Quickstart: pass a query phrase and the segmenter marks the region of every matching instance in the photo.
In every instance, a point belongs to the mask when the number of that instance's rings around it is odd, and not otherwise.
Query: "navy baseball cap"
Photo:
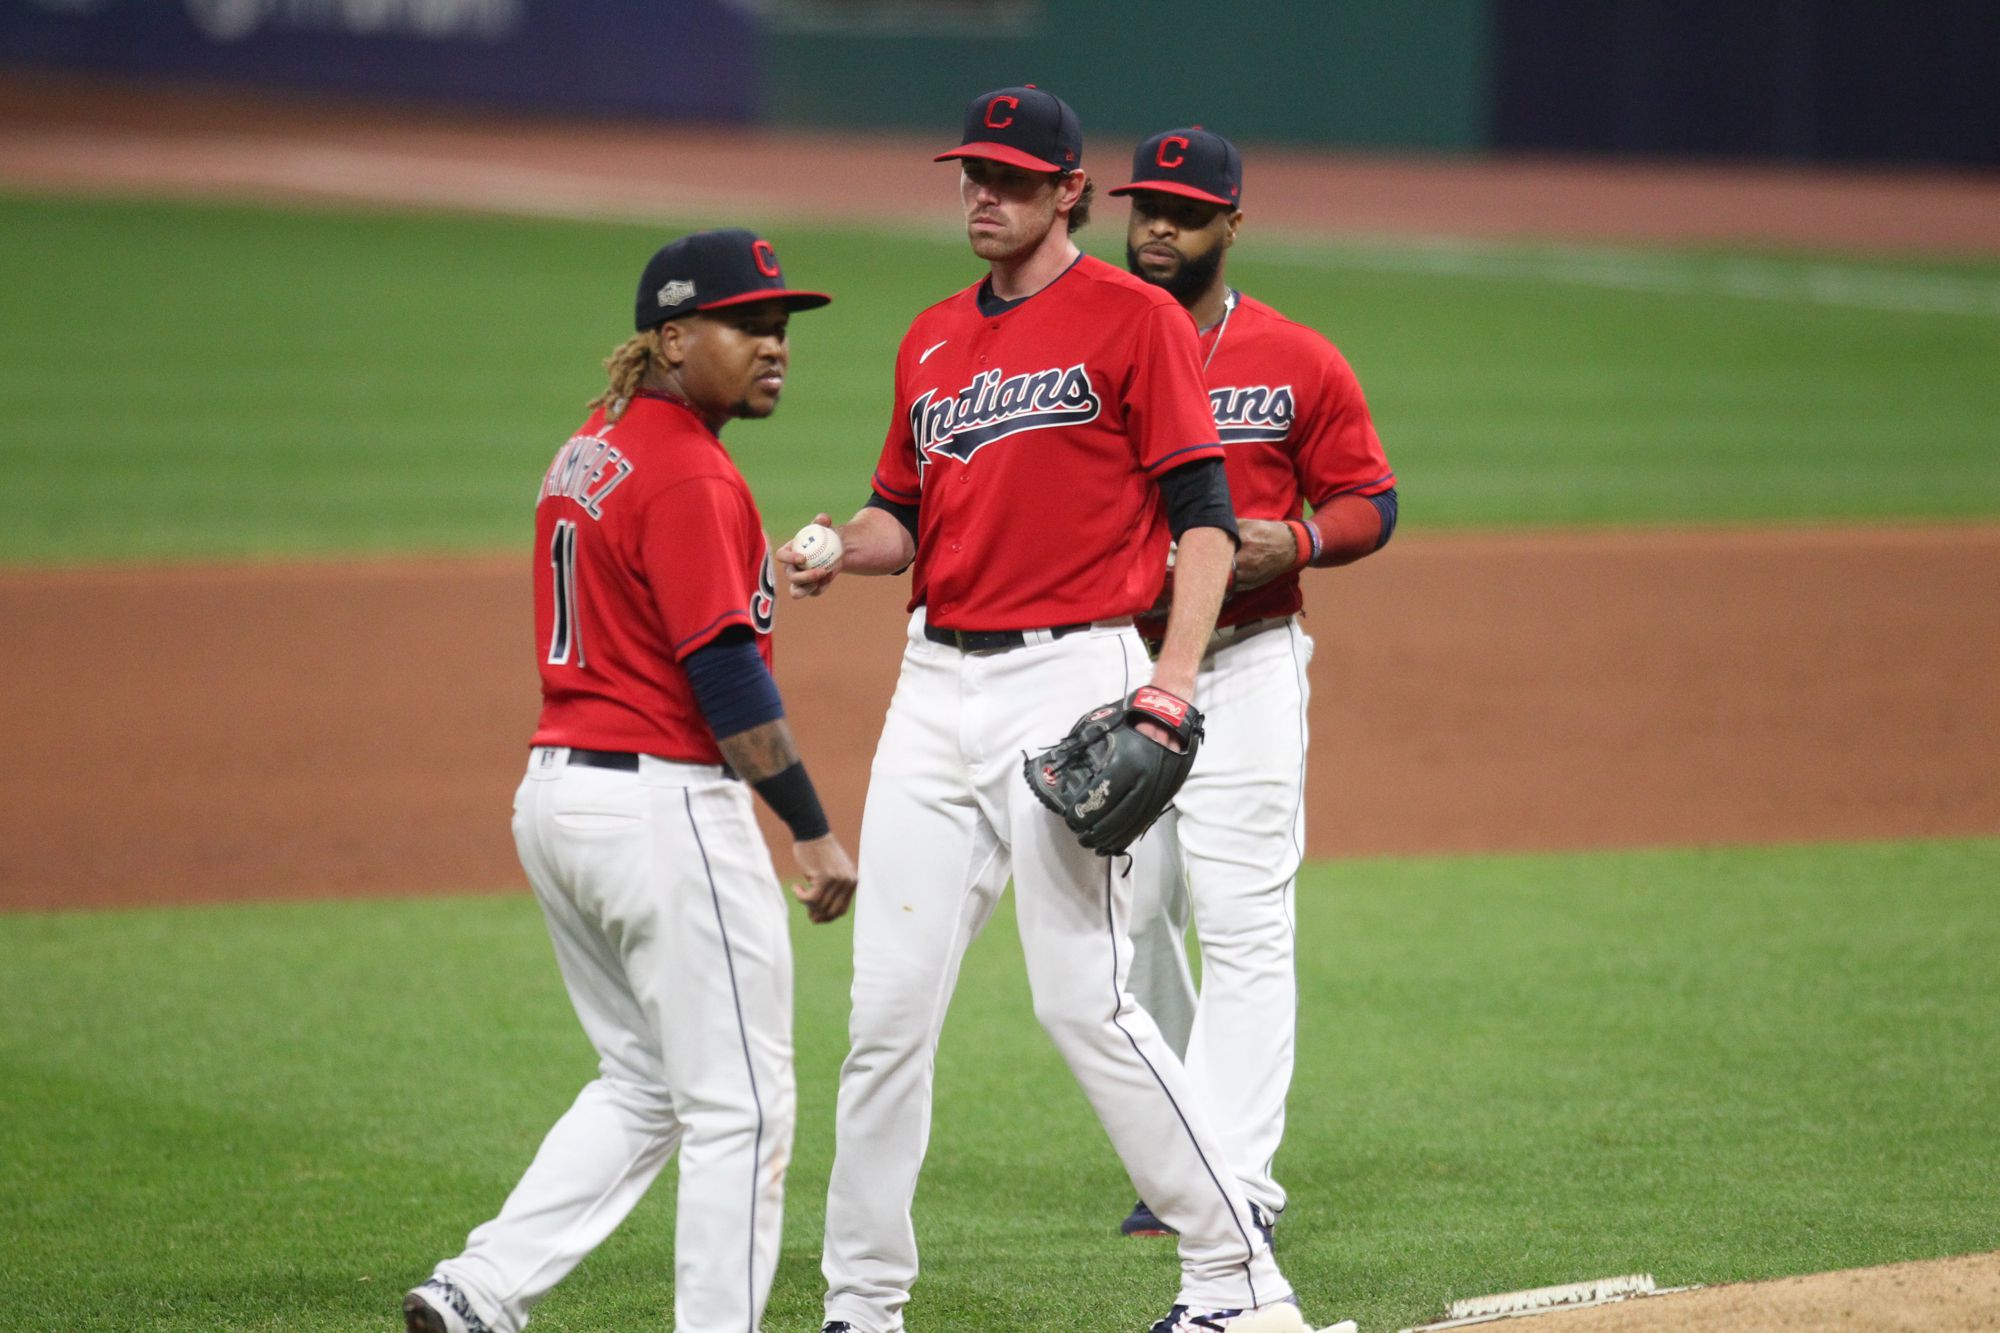
[[[934,161],[968,158],[988,159],[1027,170],[1068,172],[1079,168],[1083,144],[1080,123],[1074,111],[1057,96],[1030,85],[1000,89],[977,96],[967,105],[961,146],[934,156]]]
[[[829,305],[831,297],[823,293],[787,289],[777,257],[769,243],[746,229],[721,229],[690,234],[661,247],[649,260],[639,280],[635,309],[635,329],[642,331],[683,315],[765,300],[780,299],[793,311]]]
[[[1124,195],[1145,189],[1232,207],[1240,205],[1242,169],[1239,151],[1226,139],[1197,126],[1161,132],[1143,141],[1134,152],[1131,183],[1110,189],[1109,195]]]

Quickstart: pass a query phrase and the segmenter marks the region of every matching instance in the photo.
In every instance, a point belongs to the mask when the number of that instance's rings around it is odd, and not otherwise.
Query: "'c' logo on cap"
[[[1191,142],[1187,138],[1180,136],[1169,136],[1162,140],[1156,153],[1156,162],[1162,167],[1172,169],[1185,163],[1185,153]],[[1170,157],[1169,149],[1175,150]]]
[[[1014,123],[1013,111],[1018,109],[1021,100],[1011,95],[1001,95],[992,99],[987,108],[983,123],[989,128],[1002,129],[1009,127]],[[1004,104],[1008,109],[1008,115],[1003,119],[996,119],[996,110]]]
[[[774,251],[767,241],[759,239],[753,243],[752,249],[754,261],[759,272],[768,278],[780,278],[780,270]]]

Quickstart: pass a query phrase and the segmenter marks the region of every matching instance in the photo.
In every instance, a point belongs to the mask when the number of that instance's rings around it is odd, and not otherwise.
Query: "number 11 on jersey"
[[[575,520],[557,520],[549,549],[554,593],[554,615],[548,662],[553,665],[568,664],[573,658],[578,668],[587,666],[580,634],[580,622],[576,591],[576,573],[578,526]]]

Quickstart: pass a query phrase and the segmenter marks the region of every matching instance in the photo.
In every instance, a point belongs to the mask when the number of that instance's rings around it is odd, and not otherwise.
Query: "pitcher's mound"
[[[1948,1259],[1911,1262],[1757,1282],[1729,1284],[1580,1308],[1504,1318],[1472,1327],[1509,1333],[1652,1333],[1666,1330],[1723,1333],[1763,1330],[1815,1333],[1820,1330],[1921,1330],[1925,1333],[2000,1329],[2000,1251]]]

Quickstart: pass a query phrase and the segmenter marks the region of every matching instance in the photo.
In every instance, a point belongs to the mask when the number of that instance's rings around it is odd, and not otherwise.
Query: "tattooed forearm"
[[[729,765],[739,778],[751,783],[779,774],[800,759],[785,718],[779,718],[717,741]]]

